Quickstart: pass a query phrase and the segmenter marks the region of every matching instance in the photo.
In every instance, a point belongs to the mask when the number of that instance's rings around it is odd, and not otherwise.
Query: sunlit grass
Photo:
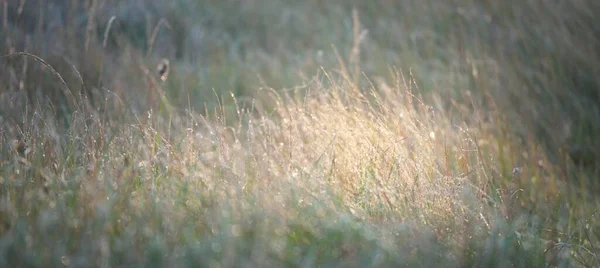
[[[85,18],[83,26],[75,15],[60,22],[24,1],[24,14],[10,16],[0,32],[2,55],[24,50],[32,54],[15,54],[2,58],[1,84],[8,89],[0,94],[0,266],[243,266],[407,266],[509,267],[575,266],[592,267],[600,265],[597,181],[596,123],[597,117],[598,30],[588,23],[595,1],[560,2],[565,6],[549,7],[540,1],[506,4],[471,1],[407,3],[348,1],[229,1],[181,1],[144,7],[122,3],[117,10],[107,3],[62,7]],[[169,59],[169,75],[163,79],[154,66]],[[52,35],[35,29],[38,19],[54,26]],[[11,2],[2,8],[15,15],[19,9]]]

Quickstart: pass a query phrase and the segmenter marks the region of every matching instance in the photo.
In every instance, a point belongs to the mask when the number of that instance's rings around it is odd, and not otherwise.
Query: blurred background
[[[191,110],[202,115],[236,115],[237,106],[256,107],[262,117],[280,105],[271,95],[292,92],[309,95],[310,84],[317,83],[317,91],[340,85],[332,81],[342,77],[353,82],[363,92],[388,90],[387,85],[410,85],[414,94],[437,113],[443,114],[449,126],[465,124],[484,133],[476,142],[491,148],[490,156],[478,156],[498,165],[498,180],[508,185],[511,172],[518,174],[522,168],[531,170],[534,188],[540,186],[540,177],[572,186],[564,205],[566,223],[556,218],[557,225],[576,226],[576,216],[594,214],[600,190],[600,24],[600,0],[582,0],[292,0],[0,0],[0,97],[0,130],[4,141],[28,132],[39,118],[57,118],[56,136],[66,131],[77,113],[88,110],[105,119],[106,125],[114,126],[156,113],[170,119],[172,114],[183,115]],[[524,161],[520,163],[505,163],[502,156],[508,154]],[[584,238],[588,246],[597,243],[597,238]],[[545,211],[552,216],[562,203]],[[576,207],[581,200],[590,201],[590,206]],[[524,202],[524,213],[533,213]],[[553,200],[550,194],[540,199]]]
[[[171,62],[169,78],[164,85],[167,98],[173,103],[201,111],[214,109],[218,95],[233,93],[243,100],[247,97],[260,99],[260,88],[287,89],[313,78],[320,68],[330,69],[339,66],[339,57],[361,72],[356,78],[365,86],[368,79],[392,82],[393,68],[412,73],[422,93],[429,99],[435,93],[440,99],[434,103],[449,111],[471,105],[481,106],[500,114],[507,120],[510,130],[524,136],[533,135],[553,152],[568,151],[573,159],[586,166],[598,166],[600,116],[599,105],[600,85],[600,27],[595,14],[600,8],[600,3],[592,0],[562,0],[494,1],[481,0],[423,1],[287,1],[283,0],[163,1],[107,1],[3,0],[0,50],[4,54],[19,51],[30,52],[43,58],[61,74],[71,89],[79,88],[94,102],[104,99],[107,92],[116,92],[132,110],[141,111],[155,104],[156,100],[141,77],[140,64],[153,72],[163,57]],[[58,81],[40,70],[40,66],[21,59],[4,58],[1,64],[2,111],[28,103],[35,105],[34,96],[42,96],[58,105],[63,98]],[[359,42],[360,51],[353,51],[355,42]]]

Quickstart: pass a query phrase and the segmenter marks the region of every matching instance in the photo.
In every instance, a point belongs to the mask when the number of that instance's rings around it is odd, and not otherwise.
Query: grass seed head
[[[169,60],[165,59],[161,59],[163,60],[158,64],[157,69],[158,74],[161,80],[165,82],[168,77],[169,71]]]

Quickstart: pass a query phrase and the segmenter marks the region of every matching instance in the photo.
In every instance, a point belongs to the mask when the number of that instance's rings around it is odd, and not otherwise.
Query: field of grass
[[[600,267],[600,33],[600,1],[590,0],[398,0],[216,0],[104,0],[0,0],[0,267],[92,266],[109,267],[317,267]]]

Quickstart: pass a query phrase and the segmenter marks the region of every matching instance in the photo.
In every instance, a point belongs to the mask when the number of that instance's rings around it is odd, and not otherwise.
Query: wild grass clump
[[[160,264],[165,265],[232,265],[246,263],[257,265],[392,265],[405,264],[469,266],[490,264],[526,266],[544,264],[548,242],[541,230],[549,226],[569,228],[540,207],[551,205],[558,209],[569,209],[565,205],[554,202],[541,206],[547,197],[564,198],[558,189],[539,192],[519,178],[531,170],[505,179],[489,156],[499,156],[499,149],[481,144],[488,132],[450,123],[447,117],[421,102],[406,83],[359,91],[348,81],[325,72],[316,81],[301,92],[279,94],[272,90],[273,112],[238,103],[235,118],[221,113],[208,117],[192,112],[164,117],[149,112],[143,119],[130,114],[116,122],[82,112],[74,113],[66,133],[58,135],[56,117],[49,111],[38,110],[29,130],[21,134],[27,147],[26,153],[6,145],[2,160],[3,264],[13,266],[69,263],[75,265],[94,263],[98,265]],[[5,130],[2,144],[9,144],[11,132]],[[524,206],[536,212],[536,216],[525,213]],[[561,252],[559,260],[569,260]]]
[[[474,0],[401,2],[379,1],[151,1],[91,1],[2,1],[1,62],[0,91],[0,266],[242,266],[338,266],[591,267],[600,265],[597,181],[598,165],[596,136],[599,32],[592,15],[598,5],[593,1],[508,1],[494,3]]]

